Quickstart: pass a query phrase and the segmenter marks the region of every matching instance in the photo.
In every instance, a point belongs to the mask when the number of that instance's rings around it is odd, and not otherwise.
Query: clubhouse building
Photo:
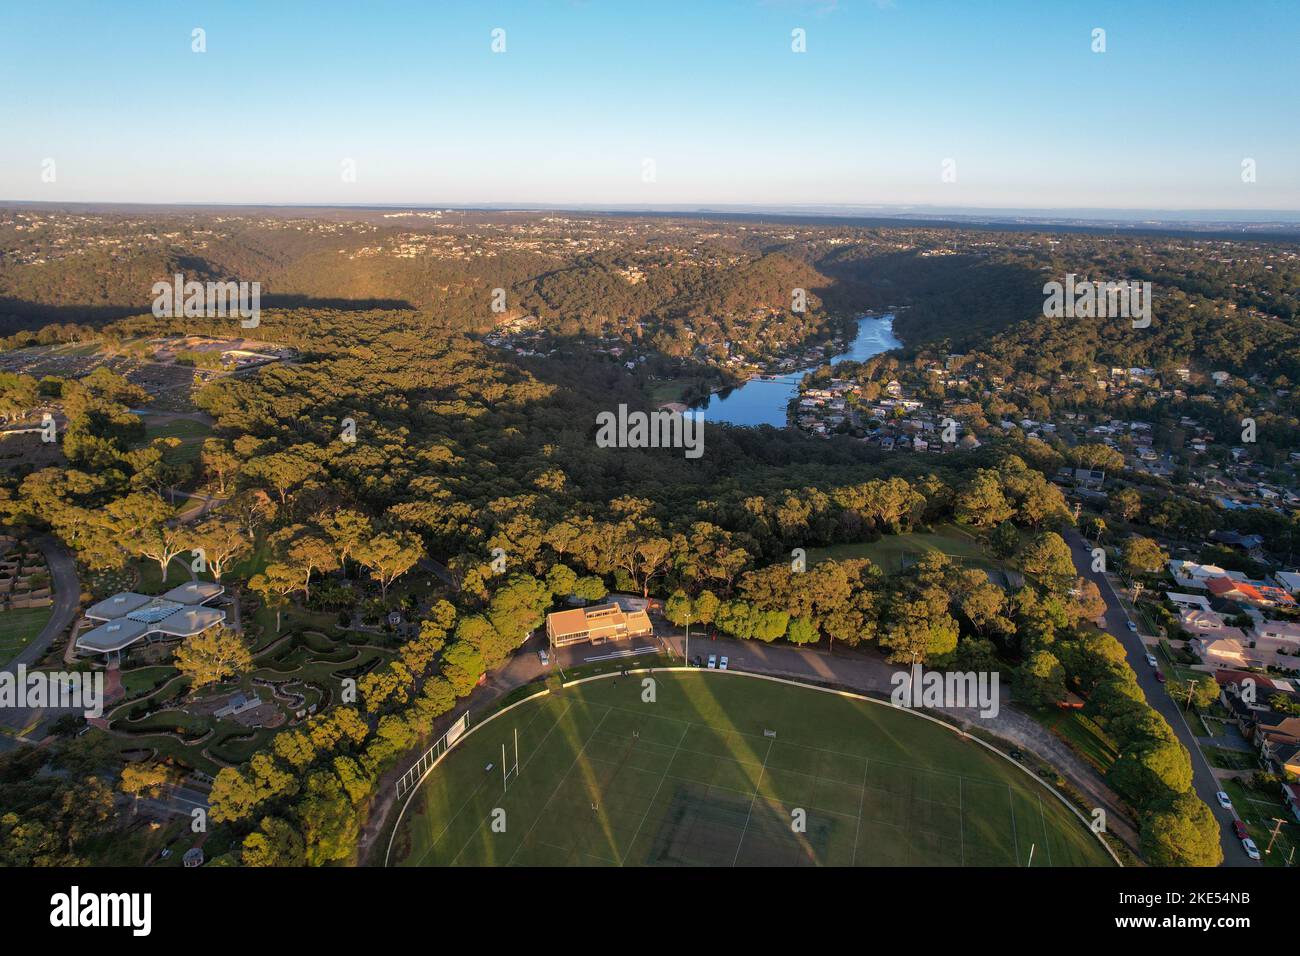
[[[97,625],[81,634],[76,640],[76,650],[83,655],[101,654],[107,659],[120,656],[123,650],[139,641],[157,637],[179,639],[195,636],[225,621],[225,611],[206,606],[224,593],[224,586],[209,582],[195,581],[174,588],[157,598],[132,592],[120,592],[90,607],[84,616]]]
[[[583,642],[597,644],[613,640],[620,640],[653,636],[653,627],[645,609],[626,610],[617,603],[611,603],[550,613],[547,617],[546,631],[550,645],[555,648]]]

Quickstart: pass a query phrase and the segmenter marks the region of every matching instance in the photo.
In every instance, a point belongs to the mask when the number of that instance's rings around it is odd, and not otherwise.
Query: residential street
[[[1235,815],[1219,806],[1215,793],[1220,789],[1211,767],[1198,746],[1196,736],[1181,711],[1155,676],[1154,669],[1146,663],[1147,646],[1140,635],[1128,630],[1129,617],[1107,575],[1092,571],[1092,547],[1078,534],[1071,531],[1064,535],[1071,548],[1076,568],[1079,574],[1096,583],[1107,606],[1105,618],[1106,630],[1125,647],[1128,660],[1150,705],[1164,716],[1190,754],[1193,773],[1193,785],[1197,794],[1209,807],[1220,824],[1220,840],[1223,850],[1225,866],[1256,866],[1263,865],[1249,859],[1229,827]],[[1156,637],[1150,637],[1151,647],[1156,645]]]

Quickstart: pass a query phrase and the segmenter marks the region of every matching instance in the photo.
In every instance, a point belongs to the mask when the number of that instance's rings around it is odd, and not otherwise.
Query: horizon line
[[[1093,221],[1100,223],[1127,222],[1135,225],[1169,223],[1254,226],[1269,225],[1300,226],[1300,209],[1188,207],[1179,208],[1151,207],[1056,206],[1029,207],[900,203],[807,202],[801,203],[580,203],[523,201],[397,202],[175,201],[126,200],[61,200],[0,198],[0,207],[35,206],[66,207],[146,207],[159,209],[390,210],[473,212],[554,212],[638,214],[735,214],[843,218],[931,218],[994,217],[1014,221],[1018,219]]]

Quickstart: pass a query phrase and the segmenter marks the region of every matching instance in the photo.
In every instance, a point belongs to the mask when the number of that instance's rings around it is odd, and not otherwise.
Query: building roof
[[[110,620],[124,616],[151,601],[152,597],[132,592],[121,592],[92,605],[86,612],[86,616],[98,620]]]
[[[203,606],[203,602],[216,597],[225,591],[222,586],[206,582],[191,582],[168,591],[163,597],[152,597],[132,592],[122,592],[97,603],[86,612],[87,618],[107,622],[84,633],[75,643],[78,650],[99,653],[118,651],[151,634],[163,634],[173,637],[187,637],[195,635],[225,620],[225,611]]]
[[[76,641],[76,649],[101,653],[106,653],[120,650],[140,639],[150,630],[150,626],[144,622],[127,619],[117,619],[98,626],[82,634]]]
[[[1219,656],[1240,657],[1244,659],[1243,646],[1240,641],[1230,637],[1212,637],[1208,636],[1197,639],[1204,655],[1213,654]]]
[[[185,637],[196,635],[225,620],[225,610],[196,606],[181,609],[158,622],[154,630],[170,636]]]
[[[624,634],[629,631],[636,632],[651,630],[651,624],[646,611],[626,611],[616,603],[598,605],[556,612],[547,616],[548,631],[557,638],[585,633],[596,639]]]
[[[1181,624],[1185,627],[1201,631],[1208,630],[1222,630],[1224,626],[1224,620],[1222,616],[1213,611],[1201,609],[1185,610],[1180,615]]]
[[[172,589],[161,596],[166,600],[186,605],[203,604],[221,595],[225,590],[222,585],[203,581],[192,581]]]
[[[1221,684],[1237,684],[1248,679],[1254,681],[1258,689],[1265,690],[1272,690],[1277,688],[1275,681],[1267,676],[1247,671],[1224,669],[1214,673],[1215,680]]]

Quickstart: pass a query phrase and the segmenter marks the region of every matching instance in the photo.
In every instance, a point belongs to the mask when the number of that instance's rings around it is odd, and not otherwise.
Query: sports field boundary
[[[1037,784],[1049,790],[1083,825],[1096,839],[1118,866],[1123,867],[1122,861],[1101,835],[1093,831],[1089,821],[1078,808],[1054,787],[990,743],[952,723],[916,709],[899,707],[868,695],[775,676],[745,671],[713,670],[685,666],[657,668],[629,669],[620,673],[600,674],[577,679],[560,685],[564,688],[592,681],[615,677],[662,672],[684,672],[741,677],[768,681],[817,691],[850,699],[858,700],[900,711],[928,720],[967,740],[973,741],[1014,766]]]
[[[972,741],[1014,766],[1037,785],[1045,788],[1072,813],[1105,850],[1117,866],[1124,867],[1123,862],[1102,836],[1093,830],[1088,820],[1078,808],[1053,786],[993,745],[947,720],[910,708],[897,707],[883,700],[864,694],[781,677],[745,671],[719,671],[687,666],[670,666],[653,668],[637,668],[587,676],[563,682],[560,686],[564,689],[593,681],[643,674],[666,673],[685,673],[750,678],[807,689],[902,711],[929,721],[964,739]],[[404,799],[391,833],[383,865],[389,867],[392,848],[406,809],[428,775],[470,735],[516,707],[550,694],[549,688],[544,688],[497,711],[471,728],[437,758],[411,787]]]
[[[393,826],[384,859],[384,866],[389,867],[392,848],[406,809],[414,795],[419,791],[423,782],[445,757],[459,746],[461,742],[483,727],[517,707],[521,705],[550,694],[549,688],[544,687],[538,691],[498,710],[483,720],[471,727],[437,757],[411,786],[405,795]]]

